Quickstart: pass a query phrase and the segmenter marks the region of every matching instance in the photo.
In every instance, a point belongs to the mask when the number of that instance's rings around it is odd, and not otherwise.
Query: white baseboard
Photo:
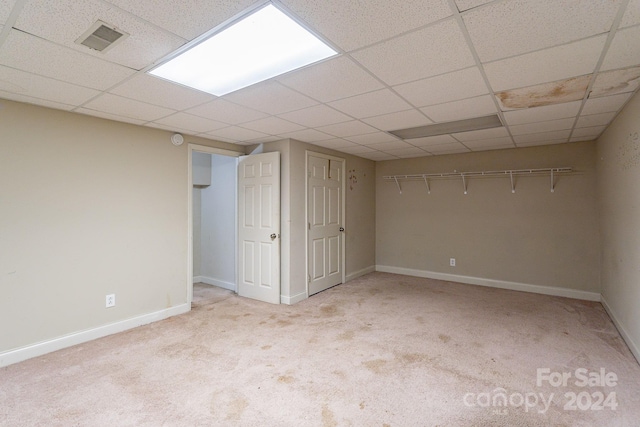
[[[291,297],[282,296],[281,294],[281,303],[283,304],[292,305],[297,303],[308,298],[308,296],[306,292],[304,292]]]
[[[236,284],[232,283],[205,276],[197,276],[193,278],[193,283],[204,283],[210,285],[215,286],[236,292]]]
[[[377,266],[373,265],[354,272],[347,275],[345,281],[348,282],[352,280],[362,276],[376,271],[376,267]]]
[[[376,265],[376,271],[414,276],[454,282],[518,291],[571,298],[599,302],[602,296],[598,293],[564,288],[560,288],[528,284],[465,276],[457,275],[405,268]]]
[[[6,366],[62,349],[127,330],[188,312],[192,308],[187,303],[177,306],[98,327],[78,332],[9,351],[0,354],[0,368]]]
[[[601,297],[601,302],[606,311],[612,320],[614,324],[639,364],[640,362],[640,347],[634,341],[631,336],[615,314],[615,313],[607,302],[604,296]]]

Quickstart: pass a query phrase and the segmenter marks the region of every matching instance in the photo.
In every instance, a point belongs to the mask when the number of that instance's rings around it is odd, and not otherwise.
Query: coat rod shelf
[[[509,177],[511,182],[511,187],[512,193],[515,193],[515,182],[514,177],[519,176],[546,175],[550,175],[550,191],[553,193],[555,189],[555,179],[557,175],[572,172],[571,167],[560,167],[558,168],[544,168],[528,169],[506,170],[463,172],[439,173],[414,174],[410,175],[397,175],[383,176],[383,180],[395,182],[399,192],[402,193],[401,181],[415,181],[417,180],[424,181],[429,195],[431,190],[429,181],[433,179],[461,179],[463,184],[464,194],[468,194],[468,178],[483,177]]]

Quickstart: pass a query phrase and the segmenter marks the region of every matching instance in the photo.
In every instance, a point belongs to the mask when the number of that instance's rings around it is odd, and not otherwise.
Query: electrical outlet
[[[114,307],[115,305],[115,294],[108,294],[110,295],[106,295],[106,308]]]
[[[456,265],[456,259],[454,258],[450,258],[450,265],[451,267],[455,267]]]

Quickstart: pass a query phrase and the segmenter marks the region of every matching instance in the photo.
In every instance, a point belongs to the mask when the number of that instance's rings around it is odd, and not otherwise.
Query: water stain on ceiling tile
[[[634,67],[620,70],[616,70],[600,73],[597,76],[589,96],[591,98],[622,93],[635,91],[640,85],[640,67]]]
[[[559,81],[504,91],[496,93],[501,105],[502,110],[529,108],[569,102],[583,99],[591,77],[591,75],[587,75]]]

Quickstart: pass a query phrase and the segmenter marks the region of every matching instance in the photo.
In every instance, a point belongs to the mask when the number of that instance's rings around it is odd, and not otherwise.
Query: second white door
[[[309,155],[307,164],[308,176],[308,250],[309,296],[341,283],[343,279],[343,211],[342,207],[343,199],[343,180],[344,160]]]

